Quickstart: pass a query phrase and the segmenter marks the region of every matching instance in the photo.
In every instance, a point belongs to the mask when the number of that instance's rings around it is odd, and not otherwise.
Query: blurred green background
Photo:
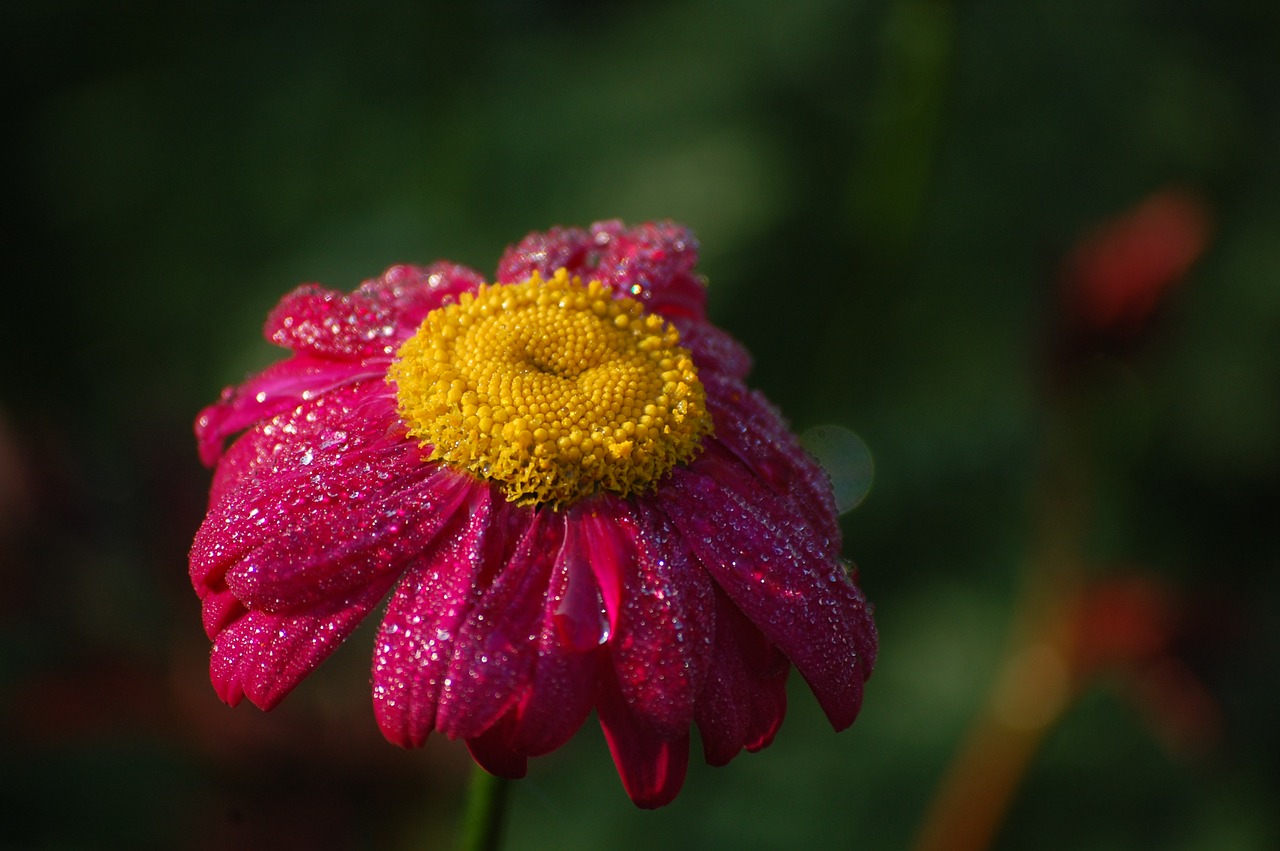
[[[261,321],[282,294],[304,280],[348,290],[392,264],[449,258],[491,273],[501,250],[530,231],[609,218],[682,220],[699,233],[713,319],[748,344],[758,362],[752,378],[802,430],[836,427],[856,433],[870,450],[876,473],[866,500],[842,517],[846,547],[877,610],[883,649],[858,723],[835,736],[797,676],[788,720],[772,747],[715,770],[693,761],[684,793],[667,809],[642,813],[627,802],[594,722],[513,788],[509,849],[906,848],[914,841],[946,770],[997,679],[1029,577],[1043,573],[1045,527],[1067,513],[1066,573],[1085,584],[1138,576],[1173,599],[1157,653],[1092,675],[1046,729],[1013,791],[993,848],[1258,849],[1278,847],[1280,590],[1280,5],[1240,0],[791,0],[787,2],[552,2],[492,0],[470,4],[17,3],[0,8],[7,246],[0,428],[0,848],[434,848],[452,843],[469,763],[462,745],[441,741],[409,754],[381,741],[369,705],[367,628],[272,713],[222,706],[207,683],[207,644],[186,574],[186,550],[202,513],[210,474],[197,463],[190,423],[220,390],[280,356],[260,338]],[[1136,335],[1090,338],[1063,357],[1063,260],[1082,236],[1168,185],[1195,191],[1212,223],[1207,251]],[[1176,672],[1202,711],[1188,716],[1163,697],[1136,701],[1153,666]],[[1142,628],[1125,610],[1105,624]]]

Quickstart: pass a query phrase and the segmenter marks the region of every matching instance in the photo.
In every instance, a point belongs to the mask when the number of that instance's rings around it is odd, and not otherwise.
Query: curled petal
[[[636,719],[610,670],[611,665],[606,665],[601,677],[597,714],[620,777],[628,795],[637,806],[644,808],[657,808],[670,803],[682,787],[687,771],[689,744],[688,731],[673,739],[664,738]]]
[[[298,612],[277,614],[248,610],[216,636],[211,653],[210,674],[216,691],[223,700],[233,706],[244,696],[264,711],[271,709],[340,645],[388,591],[395,577],[387,576],[362,588],[350,596]]]
[[[851,725],[860,707],[864,680],[870,675],[877,647],[876,632],[865,599],[807,518],[722,451],[712,447],[690,467],[674,470],[670,482],[670,498],[666,509],[694,553],[729,597],[769,640],[787,655],[806,679],[833,726],[839,730]]]
[[[563,621],[566,615],[572,614],[572,620],[561,624],[581,647],[591,643],[598,644],[602,635],[615,630],[621,603],[625,565],[630,556],[613,526],[617,518],[609,510],[613,504],[602,500],[576,503],[567,513],[567,526],[563,557],[568,564],[569,583],[558,614]]]

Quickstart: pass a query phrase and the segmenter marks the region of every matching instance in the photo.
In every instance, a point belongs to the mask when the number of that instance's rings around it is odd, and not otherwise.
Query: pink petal
[[[496,502],[492,488],[477,483],[469,487],[465,502],[456,508],[434,546],[415,561],[395,590],[379,630],[373,657],[373,695],[375,714],[382,732],[389,740],[404,747],[421,747],[435,726],[437,701],[453,656],[456,637],[473,604],[477,579],[501,536],[507,533],[511,513],[504,502]]]
[[[689,745],[688,731],[675,739],[666,739],[652,731],[632,715],[615,678],[607,671],[601,678],[601,689],[597,704],[597,714],[607,742],[626,792],[637,806],[651,809],[666,805],[675,798],[683,784],[687,770]]]
[[[700,692],[711,660],[715,600],[711,581],[700,565],[690,560],[687,547],[668,518],[651,507],[646,499],[625,500],[609,497],[598,501],[615,519],[594,532],[610,539],[611,546],[593,549],[610,552],[617,562],[611,569],[622,577],[621,601],[609,647],[620,689],[634,717],[666,740],[687,733],[692,722],[695,699]]]
[[[538,539],[530,542],[539,551],[557,553],[551,572],[532,676],[528,686],[514,711],[515,721],[510,730],[509,745],[516,752],[531,756],[545,754],[561,746],[581,727],[595,701],[599,648],[603,638],[600,594],[579,546],[566,535],[565,514],[543,511],[536,514],[535,527]]]
[[[464,267],[446,263],[437,263],[426,268],[404,265],[392,267],[379,278],[367,281],[351,295],[326,289],[314,284],[301,286],[286,296],[268,317],[264,333],[274,343],[297,351],[346,360],[360,360],[392,356],[400,344],[415,331],[429,311],[438,307],[448,298],[477,288],[482,280],[480,275]]]
[[[423,461],[417,445],[395,434],[398,420],[381,381],[336,390],[262,424],[236,442],[216,473],[209,511],[197,535],[191,553],[192,579],[198,590],[232,587],[241,599],[259,607],[282,609],[342,594],[383,570],[395,570],[426,546],[447,515],[428,508],[450,508],[465,478]]]
[[[546,605],[546,596],[556,552],[543,549],[546,537],[539,520],[533,520],[509,557],[504,553],[488,562],[499,566],[495,576],[492,570],[481,570],[478,594],[457,636],[453,656],[440,693],[435,727],[449,738],[471,739],[492,725],[514,705],[532,680],[539,636]],[[489,532],[495,543],[514,542],[515,535]],[[526,518],[537,517],[530,509],[513,509]]]
[[[354,484],[361,494],[369,492],[360,502],[350,499],[351,488],[344,479],[328,485],[333,501],[294,509],[290,526],[267,537],[226,569],[225,582],[249,606],[279,611],[343,595],[385,573],[400,573],[410,561],[429,548],[449,518],[462,509],[472,495],[473,483],[465,476],[442,466],[416,464],[403,484],[392,479],[376,489],[362,480]]]
[[[305,402],[338,387],[366,379],[385,376],[388,361],[375,365],[319,359],[307,356],[296,356],[268,368],[237,387],[224,389],[220,401],[204,409],[197,417],[195,429],[201,460],[208,466],[215,464],[221,456],[227,438],[255,424],[293,409]]]
[[[533,233],[505,252],[498,266],[496,280],[504,284],[526,280],[535,271],[545,278],[561,267],[586,279],[597,278],[612,286],[616,295],[639,299],[648,309],[670,317],[705,317],[706,289],[693,271],[697,259],[698,241],[688,229],[670,222],[646,223],[629,229],[617,221],[595,223],[587,233],[579,229],[553,229],[544,233]]]
[[[744,379],[752,367],[752,359],[748,351],[728,333],[707,322],[687,317],[677,316],[669,319],[680,335],[679,344],[690,352],[705,383],[707,373],[714,372],[731,378]]]
[[[756,750],[769,745],[785,717],[787,697],[786,682],[791,665],[721,592],[717,592],[717,609],[714,663],[696,710],[696,718],[703,742],[705,760],[712,765],[725,765],[743,749]]]
[[[203,624],[207,636],[212,640],[233,622],[243,616],[248,611],[229,589],[222,588],[221,590],[207,590],[201,598]]]
[[[616,503],[599,499],[576,503],[568,509],[565,545],[566,557],[571,563],[569,586],[561,612],[564,617],[572,614],[572,621],[584,636],[576,643],[584,647],[591,643],[598,643],[601,635],[601,602],[607,632],[615,631],[621,603],[624,563],[631,555],[625,551],[625,542],[618,538],[615,527],[619,514]]]
[[[667,221],[646,223],[627,229],[618,222],[602,222],[592,226],[592,233],[597,244],[603,246],[603,252],[594,275],[614,286],[616,293],[639,299],[648,309],[669,317],[686,316],[700,319],[705,316],[706,288],[694,272],[698,257],[698,242],[689,228]]]
[[[712,446],[690,466],[674,470],[663,493],[665,510],[700,561],[738,607],[799,668],[836,730],[850,726],[860,708],[863,685],[873,666],[877,643],[875,628],[864,597],[849,578],[840,562],[830,555],[829,541],[788,501],[776,494],[734,459]]]
[[[783,498],[794,502],[798,513],[809,520],[827,542],[827,552],[838,557],[841,545],[841,536],[830,478],[815,458],[802,447],[780,414],[760,392],[749,390],[739,382],[716,375],[704,375],[702,377],[715,425],[715,438]]]
[[[568,229],[554,228],[546,232],[533,232],[516,245],[506,249],[498,264],[495,280],[500,283],[517,283],[529,279],[535,271],[544,279],[550,277],[557,269],[564,268],[572,274],[590,276],[597,261],[591,256],[599,252],[592,236],[583,230],[575,228]]]
[[[216,691],[225,702],[233,706],[244,696],[264,711],[271,709],[340,645],[384,596],[395,578],[388,576],[361,589],[349,597],[299,612],[278,614],[249,610],[218,634],[214,641],[210,665],[210,675]]]
[[[512,749],[507,743],[510,738],[514,714],[509,712],[503,719],[478,736],[466,740],[467,747],[472,757],[481,768],[493,775],[509,779],[519,779],[526,776],[528,757]]]

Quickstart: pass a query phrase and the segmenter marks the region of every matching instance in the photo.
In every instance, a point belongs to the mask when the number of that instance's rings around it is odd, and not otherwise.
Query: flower
[[[323,661],[382,600],[390,598],[376,639],[372,673],[375,716],[384,736],[403,747],[421,746],[432,731],[465,741],[478,764],[500,776],[523,777],[528,759],[564,745],[595,708],[626,791],[640,807],[670,803],[684,781],[692,725],[699,727],[706,761],[718,765],[770,743],[785,714],[787,672],[795,664],[836,730],[854,722],[878,640],[869,607],[843,563],[830,483],[766,400],[743,383],[751,362],[743,347],[705,319],[705,284],[694,273],[698,245],[678,224],[603,224],[531,234],[501,258],[494,285],[460,265],[396,266],[347,295],[306,284],[287,295],[268,318],[265,334],[293,355],[224,393],[195,422],[201,458],[215,468],[208,512],[191,549],[191,574],[211,641],[211,679],[221,699],[271,708]]]

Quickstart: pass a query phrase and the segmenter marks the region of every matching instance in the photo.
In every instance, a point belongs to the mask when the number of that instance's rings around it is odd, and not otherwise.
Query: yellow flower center
[[[678,346],[679,333],[659,316],[644,313],[638,301],[616,297],[597,279],[584,284],[561,268],[548,281],[535,276],[519,284],[488,285],[430,313],[414,336],[402,345],[387,377],[397,388],[398,409],[410,435],[431,448],[430,458],[502,484],[508,499],[521,504],[546,504],[557,509],[604,489],[625,496],[651,489],[673,466],[693,460],[713,426],[705,405],[705,392],[688,351]]]

